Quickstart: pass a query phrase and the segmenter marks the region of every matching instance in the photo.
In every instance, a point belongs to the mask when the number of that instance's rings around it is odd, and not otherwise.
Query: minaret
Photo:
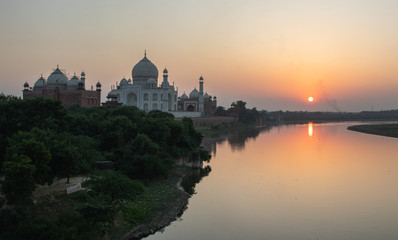
[[[166,88],[170,86],[168,82],[168,70],[165,68],[163,72],[163,77],[162,88]]]
[[[203,78],[204,77],[200,76],[199,81],[199,110],[201,113],[203,117],[204,114],[204,106],[203,85]]]
[[[199,92],[202,96],[204,94],[203,87],[203,80],[204,80],[202,76],[200,76],[199,81]]]
[[[85,90],[85,73],[86,72],[82,71],[81,76],[81,80],[83,83],[83,87]]]

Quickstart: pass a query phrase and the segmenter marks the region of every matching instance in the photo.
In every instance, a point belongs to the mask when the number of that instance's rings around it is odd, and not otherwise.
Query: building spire
[[[144,56],[146,59],[146,48],[144,52]]]

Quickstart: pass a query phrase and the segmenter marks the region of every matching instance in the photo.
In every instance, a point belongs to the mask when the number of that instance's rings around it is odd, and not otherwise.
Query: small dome
[[[163,71],[163,73],[168,73],[168,70],[165,68]]]
[[[144,78],[145,79],[152,78],[150,77],[157,79],[158,77],[158,69],[146,56],[141,60],[134,66],[132,70],[132,74],[133,80],[136,79]]]
[[[54,71],[54,72],[50,74],[50,75],[47,79],[47,84],[45,85],[56,85],[67,84],[68,80],[68,79],[61,70],[57,67]]]
[[[69,87],[73,87],[78,86],[80,81],[76,75],[75,75],[68,81],[67,86]]]
[[[156,80],[153,78],[149,78],[147,81],[148,84],[156,84]]]
[[[30,87],[29,86],[29,85],[26,81],[24,84],[25,89],[26,88]]]
[[[100,82],[98,81],[96,85],[97,88],[100,88],[102,86]]]
[[[108,93],[107,98],[118,98],[119,96],[119,91],[117,90],[112,90]]]
[[[130,78],[129,77],[128,82],[130,84],[132,82]]]
[[[199,98],[199,93],[197,89],[196,88],[189,94],[189,98]]]
[[[34,87],[34,89],[39,88],[43,88],[45,86],[46,82],[46,81],[42,76],[35,82]]]
[[[120,82],[121,87],[123,85],[128,85],[128,82],[124,77]]]
[[[109,93],[107,96],[107,98],[117,98],[118,97],[117,94],[113,93]]]
[[[202,81],[204,80],[202,76],[200,76],[199,80],[203,80]]]
[[[85,72],[83,70],[81,74],[82,77],[85,76]]]
[[[181,95],[180,99],[184,100],[189,98],[188,97],[185,93],[182,95]]]

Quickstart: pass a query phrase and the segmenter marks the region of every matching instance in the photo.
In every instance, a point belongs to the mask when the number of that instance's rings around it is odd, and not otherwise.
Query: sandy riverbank
[[[358,125],[350,126],[346,129],[350,130],[364,133],[377,135],[391,137],[398,138],[398,124],[377,124],[373,125]]]

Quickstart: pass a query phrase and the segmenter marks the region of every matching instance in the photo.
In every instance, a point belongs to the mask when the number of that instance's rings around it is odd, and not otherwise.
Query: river
[[[187,209],[180,218],[162,231],[145,238],[149,240],[204,239],[230,240],[253,239],[287,240],[329,239],[372,240],[370,239],[398,240],[398,139],[354,132],[346,129],[351,123],[328,123],[326,124],[311,124],[289,125],[262,130],[255,130],[230,136],[213,144],[212,148],[211,173],[195,186],[196,193],[190,198]]]

